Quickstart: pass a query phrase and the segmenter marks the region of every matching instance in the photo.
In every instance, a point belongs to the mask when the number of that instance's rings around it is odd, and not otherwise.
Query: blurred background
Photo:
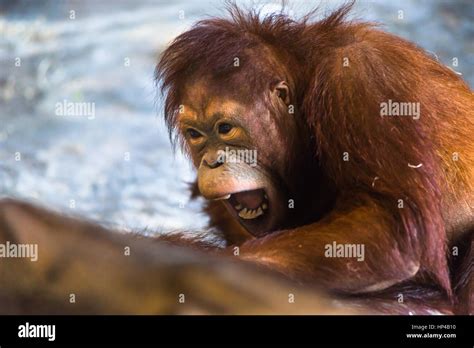
[[[201,201],[189,201],[188,184],[194,180],[194,173],[178,150],[173,152],[161,117],[160,100],[156,95],[153,78],[154,66],[161,50],[177,35],[205,16],[222,14],[224,2],[219,0],[184,1],[180,0],[56,0],[0,0],[0,197],[11,196],[29,200],[60,211],[89,218],[105,225],[123,230],[138,230],[149,233],[188,228],[198,229],[205,226],[207,220],[200,212]],[[472,88],[474,81],[474,2],[470,0],[375,0],[357,2],[352,17],[381,23],[384,29],[415,42],[462,75]],[[288,0],[286,10],[292,16],[298,17],[319,4],[323,15],[344,1]],[[263,13],[281,10],[281,1],[236,1],[241,4],[262,8]],[[66,111],[70,103],[87,105],[89,113],[78,116]]]

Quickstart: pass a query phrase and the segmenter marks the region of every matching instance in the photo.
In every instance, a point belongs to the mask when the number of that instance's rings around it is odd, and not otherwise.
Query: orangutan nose
[[[202,161],[202,165],[203,165],[212,169],[214,169],[224,164],[224,160],[223,162],[219,157],[220,156],[212,156],[207,154],[203,157]]]

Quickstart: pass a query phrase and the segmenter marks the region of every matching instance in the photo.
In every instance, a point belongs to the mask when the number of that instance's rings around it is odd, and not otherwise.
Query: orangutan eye
[[[196,139],[201,137],[202,135],[202,134],[194,129],[190,128],[189,127],[186,131],[187,133],[192,139]]]
[[[223,123],[218,126],[218,132],[221,134],[226,134],[230,132],[232,130],[233,126],[227,123]]]

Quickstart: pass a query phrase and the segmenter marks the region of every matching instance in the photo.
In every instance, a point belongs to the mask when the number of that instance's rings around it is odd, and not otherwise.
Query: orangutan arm
[[[328,289],[357,293],[384,289],[412,277],[418,272],[420,265],[419,248],[404,237],[400,230],[401,226],[385,211],[373,202],[358,206],[343,212],[337,211],[319,222],[292,230],[280,231],[256,240],[249,241],[240,246],[239,254],[242,259],[262,264],[300,282],[319,284]],[[347,254],[342,257],[334,257],[334,243],[340,247],[354,246],[351,250],[356,251],[356,255]]]

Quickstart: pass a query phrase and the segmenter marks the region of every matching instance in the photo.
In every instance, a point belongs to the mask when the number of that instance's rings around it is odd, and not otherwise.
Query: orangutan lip
[[[268,197],[264,189],[257,189],[255,190],[245,191],[232,194],[230,198],[229,197],[229,202],[235,210],[240,218],[246,220],[252,220],[264,215],[268,209],[269,205]]]
[[[216,198],[212,199],[215,201],[222,200],[228,200],[231,196],[231,194],[229,194]]]

